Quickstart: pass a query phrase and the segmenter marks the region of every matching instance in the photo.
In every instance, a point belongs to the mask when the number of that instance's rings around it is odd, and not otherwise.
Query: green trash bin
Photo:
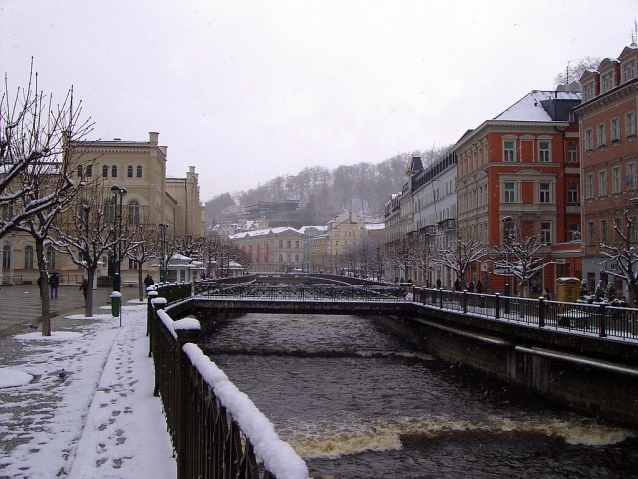
[[[114,290],[110,296],[111,300],[111,307],[112,317],[116,317],[120,316],[121,304],[121,300],[122,294],[119,292],[115,291]]]

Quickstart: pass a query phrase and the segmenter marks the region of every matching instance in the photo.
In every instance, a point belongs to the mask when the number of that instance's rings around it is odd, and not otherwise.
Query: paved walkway
[[[58,299],[51,302],[58,315],[52,318],[53,338],[42,339],[40,326],[36,331],[27,325],[39,323],[40,307],[37,286],[4,286],[0,292],[0,344],[0,378],[12,372],[28,373],[32,379],[14,387],[0,387],[0,479],[33,479],[63,477],[74,479],[95,478],[131,479],[142,477],[169,479],[176,477],[175,464],[160,401],[153,396],[153,364],[148,355],[148,340],[146,336],[145,303],[125,303],[136,296],[137,288],[122,288],[124,304],[121,320],[110,316],[110,289],[100,287],[96,292],[95,319],[83,319],[83,295],[74,287],[60,287]]]

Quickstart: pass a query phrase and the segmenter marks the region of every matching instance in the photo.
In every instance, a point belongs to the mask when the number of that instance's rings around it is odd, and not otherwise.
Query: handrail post
[[[153,309],[152,300],[158,296],[158,293],[154,290],[149,290],[147,298],[147,335],[149,338],[149,357],[153,356],[152,355],[152,351],[154,334],[155,324],[154,318],[155,314],[155,310]]]
[[[177,384],[177,422],[179,430],[177,434],[177,476],[179,479],[188,477],[189,463],[192,459],[188,450],[188,439],[191,428],[191,421],[189,415],[189,399],[190,395],[189,372],[190,361],[182,349],[185,344],[189,342],[195,342],[201,333],[201,329],[183,329],[179,328],[179,321],[173,322],[175,332],[177,336]]]
[[[494,296],[495,296],[495,319],[499,319],[500,317],[500,293],[496,292]]]
[[[605,337],[607,336],[606,331],[606,323],[605,325],[606,319],[606,305],[603,303],[600,304],[599,317],[599,336],[601,337]]]
[[[467,314],[467,307],[468,295],[468,291],[466,290],[463,291],[462,302],[462,307],[464,315],[466,312]]]
[[[441,288],[439,288],[439,308],[442,309],[443,309],[443,289]]]
[[[543,328],[545,325],[545,309],[546,305],[545,304],[543,296],[539,297],[539,312],[538,310],[539,318],[539,328]]]

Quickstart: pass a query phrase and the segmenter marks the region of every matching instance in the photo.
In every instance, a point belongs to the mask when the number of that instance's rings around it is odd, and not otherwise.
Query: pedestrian
[[[545,291],[545,299],[550,300],[551,300],[551,290],[548,288],[546,288]]]
[[[454,284],[455,291],[460,291],[461,289],[461,284],[459,279],[457,278]]]
[[[85,301],[87,297],[88,283],[88,279],[86,278],[84,278],[82,283],[80,286],[80,290],[82,290],[84,297]]]
[[[476,285],[476,292],[480,294],[483,292],[483,286],[481,281],[479,280]]]
[[[49,282],[51,290],[50,295],[51,293],[51,298],[58,298],[59,276],[57,273],[53,273],[50,277]]]
[[[468,289],[468,292],[473,293],[474,291],[474,285],[473,281],[469,281],[467,289]]]
[[[441,287],[442,283],[440,278],[438,278],[436,282],[437,289],[441,289]]]
[[[147,288],[155,283],[153,279],[150,275],[151,274],[147,274],[146,278],[144,279],[144,283]]]

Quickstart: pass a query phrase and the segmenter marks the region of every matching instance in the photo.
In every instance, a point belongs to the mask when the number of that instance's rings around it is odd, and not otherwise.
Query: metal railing
[[[568,303],[549,300],[503,296],[499,294],[484,294],[428,288],[395,286],[313,285],[272,285],[253,283],[231,284],[203,281],[192,284],[166,285],[157,289],[163,296],[169,298],[169,304],[190,297],[191,293],[195,296],[205,298],[229,298],[247,300],[347,301],[413,302],[434,308],[479,316],[488,319],[503,320],[537,327],[623,339],[638,339],[638,309],[612,306],[608,304]]]
[[[615,307],[605,303],[594,304],[582,303],[569,303],[546,300],[542,298],[537,299],[502,296],[498,293],[494,295],[452,291],[440,289],[413,288],[413,301],[431,307],[476,315],[491,319],[502,320],[540,327],[572,332],[596,334],[600,337],[608,337],[624,339],[638,339],[638,309]]]
[[[207,479],[276,479],[276,475],[298,479],[308,479],[308,471],[304,461],[267,426],[271,425],[247,398],[239,408],[228,400],[229,385],[236,390],[227,378],[201,351],[195,344],[187,344],[196,337],[200,330],[191,328],[182,329],[161,309],[167,304],[165,299],[152,294],[149,298],[148,309],[148,330],[150,337],[150,353],[153,357],[155,366],[155,395],[160,396],[163,404],[169,433],[176,456],[178,479],[196,478]],[[214,382],[221,374],[225,383],[221,394],[216,394]],[[255,440],[264,455],[259,461],[255,450]],[[241,398],[242,394],[235,394],[235,398]],[[240,425],[242,419],[246,424]]]
[[[222,284],[206,282],[195,283],[194,293],[196,297],[213,298],[224,298],[266,300],[328,301],[407,301],[408,289],[400,286],[373,286],[339,285],[274,285],[254,283],[250,284]]]

